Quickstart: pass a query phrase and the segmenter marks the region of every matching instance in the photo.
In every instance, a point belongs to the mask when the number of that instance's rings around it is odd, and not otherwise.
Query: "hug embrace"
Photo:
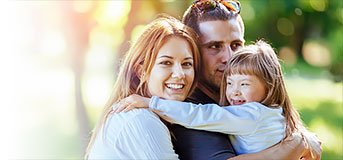
[[[316,136],[304,127],[298,113],[291,103],[285,87],[280,64],[272,47],[267,43],[261,40],[251,45],[244,46],[244,26],[240,13],[241,6],[239,2],[234,0],[197,0],[186,11],[181,22],[175,18],[167,15],[161,15],[147,26],[126,54],[115,83],[113,93],[95,129],[89,144],[85,158],[92,159],[230,159],[320,159],[321,153],[321,143]]]

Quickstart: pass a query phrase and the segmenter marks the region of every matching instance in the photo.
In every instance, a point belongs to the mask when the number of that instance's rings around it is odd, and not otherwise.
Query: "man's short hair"
[[[202,10],[196,7],[193,2],[193,5],[190,5],[188,9],[185,12],[183,16],[182,22],[186,25],[190,27],[200,36],[199,23],[202,22],[208,21],[223,20],[223,21],[228,20],[235,18],[239,21],[240,26],[244,32],[244,25],[240,15],[239,16],[239,12],[233,11],[229,9],[224,5],[221,3],[217,3],[215,7],[213,9],[209,10]]]

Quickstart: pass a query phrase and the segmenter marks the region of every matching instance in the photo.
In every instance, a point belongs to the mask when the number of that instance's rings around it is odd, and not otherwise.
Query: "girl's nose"
[[[241,94],[240,90],[237,88],[234,90],[234,96],[240,96]]]

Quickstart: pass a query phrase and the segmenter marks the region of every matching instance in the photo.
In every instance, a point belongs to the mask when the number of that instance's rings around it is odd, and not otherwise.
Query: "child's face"
[[[226,97],[228,101],[231,105],[239,105],[250,102],[260,102],[265,98],[266,94],[266,89],[263,82],[258,78],[254,75],[250,75],[232,74],[234,75],[227,76],[226,83],[227,81],[226,93]]]

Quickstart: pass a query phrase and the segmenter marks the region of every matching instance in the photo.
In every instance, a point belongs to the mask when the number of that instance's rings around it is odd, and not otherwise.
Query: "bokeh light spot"
[[[132,42],[136,41],[141,34],[145,27],[145,25],[136,25],[132,31],[131,34],[131,40]]]
[[[282,47],[279,52],[279,58],[283,60],[284,64],[288,66],[293,66],[297,61],[297,57],[298,59],[297,55],[293,49],[289,47]]]
[[[297,15],[299,15],[299,16],[303,14],[301,9],[299,8],[295,8],[295,10],[294,10]]]
[[[73,1],[73,7],[76,12],[82,13],[86,13],[90,11],[93,6],[93,4],[94,2],[90,0],[86,1],[82,1],[76,0],[78,1]]]
[[[312,65],[317,66],[326,66],[330,65],[331,61],[331,59],[330,52],[328,48],[322,44],[314,41],[309,41],[311,42],[305,42],[304,46],[303,44],[302,53],[304,58],[306,62]]]
[[[336,14],[337,14],[337,18],[339,22],[343,24],[343,8],[338,8]]]
[[[109,97],[111,86],[111,84],[110,79],[104,76],[91,76],[93,77],[88,77],[86,81],[85,82],[85,88],[84,86],[85,92],[84,90],[85,95],[85,99],[84,99],[86,103],[87,104],[91,107],[104,107]]]
[[[241,12],[242,17],[245,21],[248,20],[246,21],[253,20],[255,17],[255,11],[253,7],[249,4],[245,3],[244,6],[244,12]]]
[[[319,11],[321,12],[326,10],[327,6],[327,0],[311,0],[309,1],[311,6],[314,10]]]
[[[48,56],[57,56],[65,51],[66,47],[66,42],[64,36],[61,32],[57,31],[49,31],[51,32],[47,32],[43,35],[41,47],[42,47],[41,50],[42,53]]]
[[[280,18],[277,22],[277,28],[280,33],[287,36],[293,35],[294,31],[294,26],[293,24],[289,19],[285,18]]]

